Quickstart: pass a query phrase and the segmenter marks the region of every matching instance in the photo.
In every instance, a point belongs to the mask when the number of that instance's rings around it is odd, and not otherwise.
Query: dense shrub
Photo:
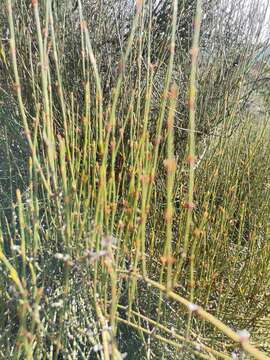
[[[230,358],[242,349],[258,359],[266,358],[248,342],[246,331],[234,332],[245,328],[252,332],[269,312],[269,161],[269,126],[265,118],[255,119],[254,112],[244,109],[251,95],[261,97],[255,90],[267,68],[265,60],[254,63],[259,49],[267,45],[260,43],[263,11],[255,1],[240,14],[238,7],[244,2],[228,4],[218,1],[201,2],[187,1],[114,1],[61,1],[7,1],[0,16],[3,36],[1,47],[1,98],[5,106],[0,145],[8,149],[8,182],[1,180],[2,189],[8,189],[9,200],[4,203],[13,210],[2,215],[0,261],[1,283],[0,355],[21,358],[121,359],[127,350],[129,358],[211,358]],[[13,183],[12,176],[16,171],[21,176]],[[200,55],[197,59],[200,40]]]

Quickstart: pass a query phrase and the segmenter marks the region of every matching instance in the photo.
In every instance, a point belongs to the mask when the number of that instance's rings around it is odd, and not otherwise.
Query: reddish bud
[[[183,207],[189,210],[193,210],[195,208],[195,204],[193,203],[188,203],[188,202],[184,204]]]

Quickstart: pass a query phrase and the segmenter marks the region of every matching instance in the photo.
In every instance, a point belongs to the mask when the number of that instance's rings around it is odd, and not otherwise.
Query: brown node
[[[124,132],[124,128],[120,128],[119,131],[121,138],[123,138]]]
[[[188,105],[189,109],[193,110],[194,108],[195,103],[193,97],[191,100],[191,97],[188,101]]]
[[[192,202],[188,202],[184,203],[183,207],[189,210],[193,210],[195,208],[195,204]]]
[[[198,238],[202,235],[202,230],[201,230],[197,228],[194,230],[194,236]]]
[[[188,155],[187,160],[186,158],[187,163],[192,164],[194,164],[196,160],[196,156],[190,155]]]
[[[155,140],[155,144],[157,147],[160,143],[162,139],[161,135],[160,137],[159,135]]]
[[[137,13],[140,13],[142,9],[143,4],[143,0],[136,0],[136,7]]]
[[[172,220],[173,216],[173,209],[167,209],[165,212],[165,220],[168,222]]]
[[[147,175],[142,175],[141,174],[140,179],[143,184],[148,184],[150,180],[149,176]]]
[[[154,70],[158,65],[157,61],[156,63],[150,63],[150,66],[151,70]]]
[[[176,259],[172,256],[162,256],[160,257],[161,263],[165,265],[166,264],[170,265],[175,263]]]
[[[85,20],[82,20],[80,24],[81,29],[82,31],[86,29],[87,28],[87,24]]]
[[[174,172],[176,169],[176,163],[175,159],[172,158],[170,159],[163,160],[165,161],[163,163],[166,168],[168,172]]]
[[[20,85],[16,83],[14,83],[13,87],[15,92],[18,92],[20,89]]]
[[[175,99],[177,98],[177,87],[174,85],[173,85],[168,93],[168,98]]]
[[[192,48],[190,51],[190,53],[193,57],[197,57],[198,55],[199,49],[197,46],[196,48]]]

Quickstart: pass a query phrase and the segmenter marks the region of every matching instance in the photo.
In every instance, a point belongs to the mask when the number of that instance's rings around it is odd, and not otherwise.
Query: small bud
[[[243,330],[237,331],[237,335],[238,334],[240,338],[240,342],[244,342],[249,340],[250,336],[250,333],[246,330],[245,329]]]
[[[190,302],[187,306],[190,311],[193,312],[197,311],[199,309],[198,305],[191,303]]]
[[[102,350],[102,346],[100,344],[96,344],[95,346],[94,344],[93,350],[94,352],[98,352]]]

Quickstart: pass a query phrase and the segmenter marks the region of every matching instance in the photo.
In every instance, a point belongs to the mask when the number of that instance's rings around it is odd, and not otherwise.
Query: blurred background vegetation
[[[269,86],[269,40],[265,35],[269,3],[260,1],[190,0],[113,0],[5,0],[0,3],[0,213],[1,225],[0,240],[0,358],[21,359],[240,359],[250,358],[267,359],[269,352],[270,235]]]

